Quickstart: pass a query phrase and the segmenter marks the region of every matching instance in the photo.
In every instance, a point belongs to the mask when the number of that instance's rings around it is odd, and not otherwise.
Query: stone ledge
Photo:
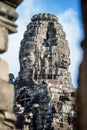
[[[1,0],[2,2],[7,4],[15,8],[24,0],[3,0],[5,1]]]
[[[17,32],[16,27],[17,29],[17,24],[16,26],[14,22],[10,20],[5,18],[6,17],[0,16],[0,25],[4,27],[8,30],[9,33],[16,33]]]
[[[6,18],[7,18],[14,21],[18,18],[18,14],[16,12],[15,8],[12,7],[2,2],[0,2],[0,15],[5,17]]]

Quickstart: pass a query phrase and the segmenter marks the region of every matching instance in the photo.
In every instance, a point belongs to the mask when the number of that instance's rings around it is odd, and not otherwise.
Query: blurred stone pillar
[[[84,33],[84,39],[81,44],[81,46],[83,50],[83,59],[81,65],[80,64],[79,75],[78,86],[79,86],[78,90],[77,101],[78,112],[77,125],[77,130],[87,130],[87,0],[81,0],[82,16],[83,21]]]
[[[12,130],[14,127],[14,123],[16,120],[16,118],[14,114],[13,113],[13,108],[14,92],[14,87],[8,83],[8,65],[5,61],[0,58],[0,130]],[[17,26],[15,25],[15,21],[18,17],[18,14],[16,12],[16,7],[23,1],[21,0],[4,0],[6,1],[0,0],[0,53],[4,53],[7,49],[8,45],[8,34],[11,34],[17,32],[16,30]]]

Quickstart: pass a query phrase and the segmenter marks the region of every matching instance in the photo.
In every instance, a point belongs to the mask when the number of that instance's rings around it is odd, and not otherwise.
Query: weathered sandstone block
[[[8,36],[8,32],[6,28],[2,27],[0,27],[0,53],[5,52],[7,49]]]
[[[1,80],[0,78],[0,111],[7,111],[11,112],[13,108],[13,102],[14,94],[14,90],[13,86],[9,84],[9,83],[4,80]]]
[[[8,65],[4,60],[0,59],[0,79],[2,79],[6,81],[8,81],[9,78],[8,73]]]

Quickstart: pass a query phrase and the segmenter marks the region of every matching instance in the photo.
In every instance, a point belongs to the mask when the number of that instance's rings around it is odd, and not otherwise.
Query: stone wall
[[[16,120],[16,118],[14,114],[13,113],[13,109],[14,93],[14,87],[12,85],[8,83],[9,78],[8,73],[8,65],[4,60],[0,58],[0,130],[12,130],[14,127],[14,123]],[[12,0],[3,1],[1,0],[0,3],[0,53],[5,53],[3,52],[7,51],[8,45],[8,34],[15,33],[16,31],[17,24],[16,26],[15,24],[15,20],[17,19],[18,15],[15,10],[15,7],[12,6],[12,4],[14,5],[12,1]],[[15,4],[16,6],[16,3]]]

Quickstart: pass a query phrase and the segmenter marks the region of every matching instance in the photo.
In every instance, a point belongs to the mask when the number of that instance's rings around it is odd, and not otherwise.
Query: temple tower
[[[55,15],[43,13],[44,14],[38,14],[34,15],[31,19],[31,21],[27,26],[27,30],[25,31],[23,41],[22,39],[20,48],[19,57],[20,64],[19,81],[19,86],[18,84],[19,89],[22,87],[26,86],[28,88],[28,92],[31,93],[31,89],[33,85],[33,93],[31,97],[31,101],[30,101],[34,108],[35,103],[39,105],[38,109],[35,113],[31,112],[33,113],[33,117],[31,121],[29,129],[32,130],[36,129],[39,130],[53,130],[51,129],[58,130],[62,130],[60,129],[68,130],[72,130],[73,128],[73,120],[75,116],[75,102],[74,98],[75,90],[72,83],[71,79],[71,75],[68,69],[69,69],[70,61],[70,52],[68,44],[68,42],[66,39],[66,35],[64,31],[63,30],[63,26],[59,23],[58,19]],[[38,99],[36,102],[35,99],[35,94],[38,95]],[[30,109],[30,104],[28,104],[28,105]]]

